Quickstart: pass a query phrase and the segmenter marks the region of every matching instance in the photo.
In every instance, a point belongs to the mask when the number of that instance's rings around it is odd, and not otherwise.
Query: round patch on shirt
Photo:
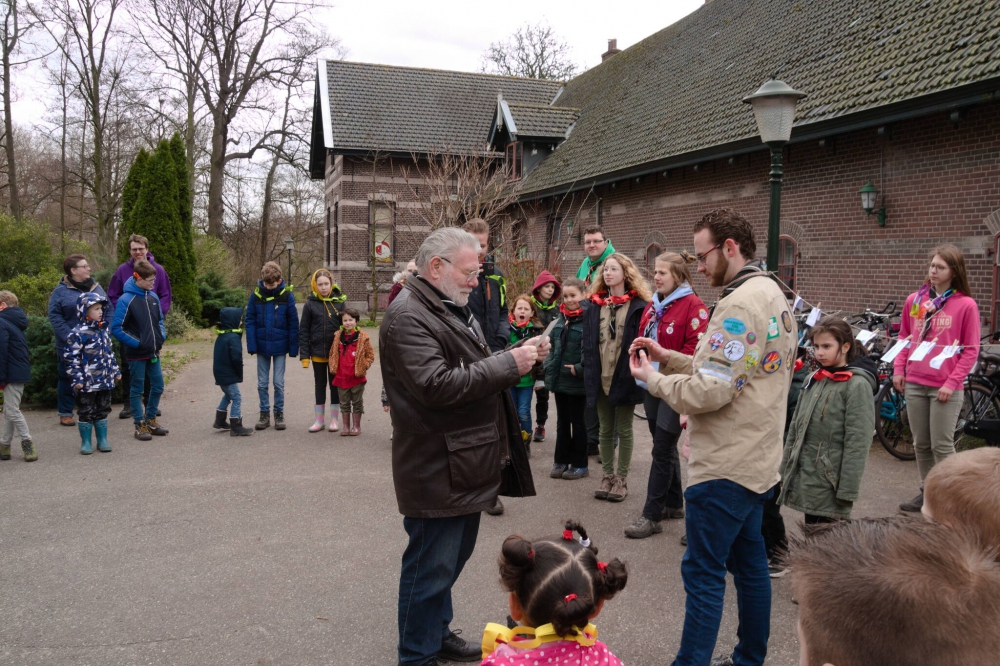
[[[698,318],[693,318],[691,321],[691,325],[693,330],[697,330],[700,324],[700,322]]]
[[[756,349],[751,349],[747,354],[745,364],[748,371],[753,369],[759,362],[760,358],[760,352]]]
[[[751,345],[755,344],[756,340],[756,335],[752,332],[748,332],[746,338],[747,344]]]
[[[674,333],[673,322],[671,322],[666,329],[666,334],[671,335]]]
[[[746,374],[740,374],[734,382],[734,388],[737,393],[741,393],[747,384],[748,378]]]
[[[782,324],[786,331],[790,333],[792,330],[792,324],[791,317],[790,313],[786,309],[781,315]]]
[[[740,340],[731,340],[725,345],[724,352],[725,357],[730,361],[735,362],[741,360],[745,353],[745,346]]]
[[[764,357],[762,366],[765,372],[769,374],[776,372],[781,367],[782,361],[779,352],[775,351],[772,351],[767,354]]]
[[[714,351],[718,349],[723,345],[725,341],[724,336],[721,332],[715,332],[710,338],[710,342],[709,342],[711,350]]]
[[[708,314],[706,310],[704,309],[700,309],[698,314],[700,319],[705,320],[709,319],[708,318]]]

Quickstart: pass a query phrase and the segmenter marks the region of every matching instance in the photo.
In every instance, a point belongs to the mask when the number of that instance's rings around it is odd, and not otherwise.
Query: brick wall
[[[796,290],[810,303],[822,303],[822,310],[857,312],[867,307],[880,308],[890,299],[899,305],[925,278],[928,254],[938,243],[953,242],[964,251],[973,291],[986,324],[993,318],[994,237],[1000,230],[1000,103],[989,103],[968,109],[962,121],[954,125],[945,113],[891,124],[884,136],[873,128],[845,134],[826,141],[793,144],[785,151],[785,176],[782,200],[782,233],[797,240]],[[756,226],[759,257],[765,256],[769,195],[769,155],[765,148],[732,161],[721,160],[618,183],[568,197],[534,202],[525,209],[532,255],[544,256],[566,276],[574,274],[584,254],[578,231],[600,218],[614,246],[644,266],[647,245],[654,242],[669,250],[692,249],[692,225],[712,208],[733,207]],[[858,190],[870,180],[883,192],[888,219],[885,229],[864,214]],[[564,217],[558,233],[559,250],[546,253],[549,217],[554,212]],[[699,275],[694,286],[705,299],[712,300],[717,295]]]

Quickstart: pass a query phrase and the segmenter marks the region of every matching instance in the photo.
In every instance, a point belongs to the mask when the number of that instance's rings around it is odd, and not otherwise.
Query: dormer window
[[[506,148],[505,167],[507,171],[507,178],[509,182],[520,181],[522,176],[523,145],[521,141],[515,141],[507,144]]]

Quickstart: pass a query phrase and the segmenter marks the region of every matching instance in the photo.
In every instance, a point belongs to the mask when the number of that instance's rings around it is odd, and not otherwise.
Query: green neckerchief
[[[576,277],[584,281],[589,284],[594,270],[599,266],[610,256],[616,252],[610,240],[608,238],[608,244],[604,252],[597,261],[592,261],[589,257],[585,257],[577,273]]]
[[[536,307],[542,310],[551,310],[557,307],[557,303],[553,300],[553,302],[547,305],[544,304],[538,300],[532,295],[531,300]]]
[[[242,328],[238,328],[234,329],[225,329],[227,330],[220,329],[216,329],[216,334],[220,335],[228,333],[233,333],[242,334],[243,330]]]

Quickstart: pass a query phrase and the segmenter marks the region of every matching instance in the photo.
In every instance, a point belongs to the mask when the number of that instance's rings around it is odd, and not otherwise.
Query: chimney
[[[608,39],[608,50],[602,54],[602,63],[608,59],[618,53],[620,53],[620,49],[617,48],[617,39]]]

